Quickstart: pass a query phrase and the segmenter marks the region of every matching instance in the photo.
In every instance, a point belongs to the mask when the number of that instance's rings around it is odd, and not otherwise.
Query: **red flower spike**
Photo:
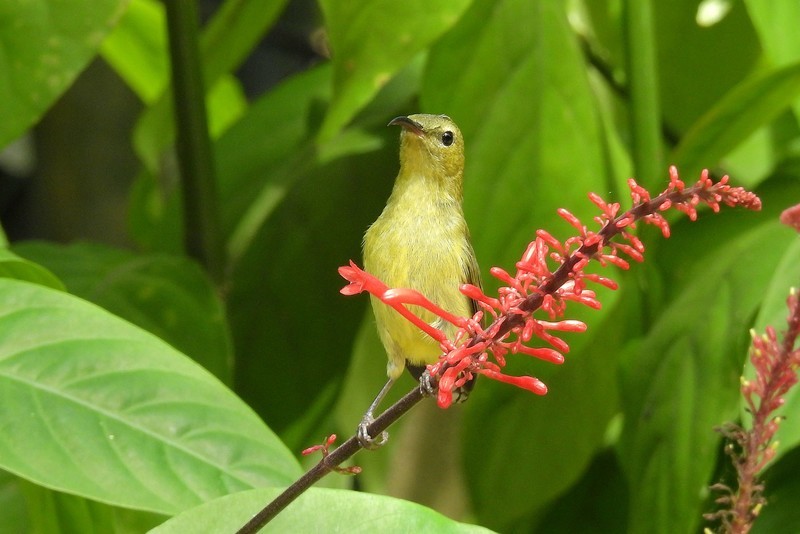
[[[789,312],[786,329],[781,340],[773,327],[768,326],[763,335],[758,336],[751,331],[752,339],[750,358],[756,375],[753,380],[741,379],[741,392],[752,415],[751,429],[747,430],[731,423],[720,429],[724,436],[736,443],[737,447],[726,448],[732,459],[737,471],[738,483],[736,491],[721,484],[715,485],[713,489],[725,491],[726,495],[716,501],[726,506],[716,512],[704,516],[710,520],[720,520],[728,532],[748,532],[759,508],[766,502],[762,494],[763,485],[759,480],[760,471],[775,457],[777,443],[772,440],[783,418],[774,414],[775,410],[784,405],[784,397],[798,381],[797,371],[800,367],[800,348],[795,348],[800,334],[800,302],[793,288],[787,300]],[[747,202],[754,202],[745,195],[740,195]]]
[[[722,204],[760,210],[760,201],[757,196],[741,188],[730,187],[727,176],[715,184],[706,171],[702,173],[697,183],[688,188],[680,178],[674,166],[669,168],[670,183],[665,191],[654,197],[631,178],[628,183],[634,207],[620,214],[618,203],[609,203],[594,193],[588,198],[602,212],[592,219],[601,226],[599,230],[588,230],[576,216],[562,208],[556,212],[579,233],[563,242],[540,229],[518,262],[514,276],[502,268],[494,267],[489,272],[505,285],[498,289],[497,298],[487,296],[477,286],[465,284],[460,287],[461,292],[478,303],[483,311],[472,317],[455,317],[440,309],[417,292],[402,289],[392,290],[351,262],[350,266],[340,268],[340,272],[350,283],[341,291],[347,295],[367,291],[385,302],[441,343],[443,353],[438,363],[428,367],[431,376],[439,382],[439,406],[448,407],[452,402],[453,390],[476,374],[516,385],[540,394],[547,392],[543,383],[531,377],[511,377],[502,373],[508,352],[528,354],[555,363],[561,363],[570,346],[554,333],[586,331],[586,324],[576,321],[556,321],[565,314],[567,302],[573,302],[596,309],[601,308],[596,294],[587,288],[588,281],[615,290],[618,285],[611,279],[583,271],[590,260],[627,269],[631,266],[620,254],[642,262],[645,246],[632,233],[638,220],[659,227],[666,238],[671,230],[661,212],[669,208],[675,208],[684,212],[692,219],[697,218],[697,205],[704,204],[716,210]],[[443,332],[426,323],[407,309],[406,305],[420,306],[459,328],[454,341],[447,339]],[[752,400],[760,397],[764,381],[757,380],[742,386]],[[768,341],[754,342],[755,352],[767,353]],[[492,324],[484,329],[479,322],[482,315],[492,316]],[[533,347],[526,344],[537,338],[553,347]],[[539,309],[551,320],[545,321],[532,317]],[[612,237],[626,242],[611,241]],[[759,342],[764,348],[756,348]]]

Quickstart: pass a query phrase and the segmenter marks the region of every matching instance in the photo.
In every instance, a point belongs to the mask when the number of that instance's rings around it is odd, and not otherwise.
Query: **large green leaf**
[[[611,533],[626,532],[628,491],[624,478],[613,451],[606,450],[596,457],[581,479],[566,493],[559,498],[538,523],[535,532],[545,534],[553,532],[574,533],[602,532]]]
[[[762,225],[733,239],[725,246],[716,250],[685,286],[671,286],[671,291],[681,290],[652,327],[644,341],[632,345],[622,366],[622,404],[626,422],[619,444],[619,456],[626,473],[631,490],[629,532],[686,532],[695,529],[700,519],[703,492],[715,465],[719,439],[713,428],[736,418],[738,411],[738,386],[749,326],[783,246],[785,232],[774,223]]]
[[[228,86],[235,82],[232,73],[247,56],[280,14],[287,0],[226,0],[203,29],[201,37],[202,68],[209,99],[209,128],[215,138],[228,123],[224,118],[230,116],[230,108],[236,108],[238,102],[225,102],[226,98],[221,93],[220,82]],[[148,170],[154,172],[160,169],[162,153],[174,140],[172,96],[170,91],[165,91],[142,115],[136,128],[135,145]],[[215,98],[224,101],[215,114],[212,109]],[[154,49],[149,52],[157,60],[162,54],[160,50]]]
[[[339,158],[375,151],[383,146],[386,132],[376,135],[361,127],[345,130],[327,143],[317,144],[314,139],[322,120],[325,107],[330,100],[331,66],[327,64],[303,72],[285,81],[255,102],[245,116],[228,130],[215,144],[224,230],[228,238],[229,257],[233,263],[245,252],[254,236],[284,199],[293,186],[315,167]],[[410,97],[410,93],[416,88],[421,64],[417,61],[403,71],[377,95],[374,101],[357,119],[358,125],[383,126],[392,110]]]
[[[604,160],[602,126],[596,113],[580,51],[566,19],[562,3],[551,0],[506,0],[499,2],[482,0],[474,3],[462,20],[431,51],[421,93],[422,107],[429,112],[450,114],[459,125],[466,141],[465,208],[478,258],[486,270],[489,265],[510,265],[517,260],[537,228],[547,228],[556,233],[565,226],[556,215],[556,208],[566,207],[578,215],[594,213],[585,195],[590,191],[608,191],[610,182]]]
[[[424,0],[408,0],[401,2],[382,0],[365,3],[358,0],[322,0],[320,4],[323,10],[334,63],[333,98],[319,135],[321,140],[329,140],[365,106],[396,73],[456,22],[469,5],[471,0],[455,0],[431,3]],[[454,86],[449,86],[448,93],[456,92]]]
[[[284,198],[286,194],[314,162],[312,136],[322,119],[322,109],[330,97],[330,67],[312,68],[287,80],[266,94],[251,106],[247,114],[227,131],[215,144],[215,151],[224,230],[229,237],[229,254],[235,261],[247,248],[254,235]]]
[[[201,44],[204,60],[204,73],[208,81],[214,81],[224,74],[233,72],[251,52],[281,13],[288,0],[225,0],[203,30]]]
[[[138,534],[144,532],[165,521],[164,515],[137,510],[115,507],[95,501],[51,490],[25,481],[21,481],[29,512],[30,531],[42,534],[67,534],[71,533],[90,534]],[[23,531],[16,524],[14,532]]]
[[[793,0],[773,0],[769,2],[764,2],[757,0],[746,0],[743,2],[758,34],[761,46],[770,64],[774,66],[783,66],[800,61],[800,34],[794,30],[793,21],[800,19],[800,4]],[[794,102],[793,107],[796,117],[800,111],[800,102]]]
[[[291,178],[296,182],[264,224],[258,228],[251,242],[235,265],[228,301],[229,316],[237,354],[236,387],[244,399],[261,414],[276,431],[281,431],[301,417],[330,384],[338,384],[346,368],[353,334],[361,320],[366,299],[344,297],[337,291],[343,284],[336,268],[360,257],[360,244],[366,227],[379,213],[396,171],[396,162],[385,150],[374,150],[324,163],[317,161],[306,162],[298,175]],[[397,134],[386,130],[383,135]]]
[[[121,16],[127,4],[127,0],[99,0],[91,2],[80,0],[34,0],[30,1],[8,1],[0,4],[0,47],[3,51],[0,61],[0,101],[4,103],[0,108],[0,147],[5,145],[35,123],[60,94],[66,90],[95,54],[105,36]]]
[[[166,42],[167,37],[163,3],[154,0],[132,0],[130,6],[118,25],[103,43],[101,50],[103,57],[117,72],[145,103],[152,103],[163,91],[169,76],[168,71],[169,65]]]
[[[793,31],[793,21],[800,19],[800,5],[793,0],[774,0],[767,2],[756,0],[747,0],[743,2],[758,33],[762,48],[773,65],[784,65],[797,62],[800,58],[800,33]]]
[[[251,410],[206,371],[157,338],[91,304],[64,293],[13,280],[0,280],[0,424],[5,430],[0,437],[0,467],[40,485],[111,504],[163,513],[172,514],[225,494],[254,487],[286,484],[299,474],[299,467],[288,451]]]
[[[695,123],[683,138],[670,158],[686,176],[697,176],[702,168],[714,166],[729,152],[735,148],[759,128],[768,124],[782,111],[786,110],[800,94],[800,62],[753,78],[739,84],[730,91]]]
[[[665,123],[674,132],[679,134],[684,132],[723,97],[731,88],[739,83],[757,67],[760,54],[758,39],[742,2],[729,2],[730,10],[724,18],[712,26],[702,26],[697,23],[698,0],[672,0],[668,2],[652,1],[657,57],[659,91]],[[607,4],[610,11],[615,9],[614,4]]]
[[[97,244],[82,243],[67,246],[41,242],[18,243],[13,249],[20,254],[52,269],[61,279],[71,293],[90,301],[152,333],[194,359],[224,382],[230,384],[232,376],[232,349],[223,309],[215,287],[196,264],[184,258],[162,255],[142,255]]]
[[[5,471],[0,470],[0,533],[5,534],[14,534],[21,531],[29,531],[28,524],[29,520],[24,497],[21,488],[22,481],[15,476]]]
[[[491,531],[481,527],[456,522],[434,511],[413,503],[389,497],[351,491],[313,488],[307,491],[269,523],[262,532],[290,532],[300,534],[339,531],[344,528],[348,532],[415,533],[486,533]],[[188,532],[233,532],[242,526],[267,503],[279,494],[278,490],[264,489],[240,493],[219,499],[183,513],[150,532],[150,534],[182,534]]]

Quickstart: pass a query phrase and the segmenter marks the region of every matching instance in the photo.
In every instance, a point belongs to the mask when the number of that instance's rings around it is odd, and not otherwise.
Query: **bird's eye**
[[[442,135],[441,138],[442,144],[446,146],[451,146],[454,141],[454,136],[453,132],[449,131],[445,131]]]

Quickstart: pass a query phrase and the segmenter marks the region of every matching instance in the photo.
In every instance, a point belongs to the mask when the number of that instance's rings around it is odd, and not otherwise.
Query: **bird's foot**
[[[365,414],[358,426],[357,433],[357,438],[361,446],[366,449],[374,450],[384,445],[388,440],[388,432],[384,431],[374,438],[368,433],[368,428],[374,420],[371,414]]]
[[[434,386],[432,382],[432,378],[428,369],[424,369],[426,370],[420,375],[419,379],[419,383],[420,391],[422,395],[427,397],[436,396],[438,389],[438,385]]]
[[[435,387],[430,373],[427,369],[419,376],[420,390],[423,396],[436,396],[438,391],[438,383]],[[474,386],[477,377],[475,377],[463,385],[454,389],[453,394],[453,403],[461,403],[467,400]]]

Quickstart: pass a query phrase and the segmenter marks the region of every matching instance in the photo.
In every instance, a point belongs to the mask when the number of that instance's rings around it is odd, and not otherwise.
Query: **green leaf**
[[[306,71],[289,79],[267,93],[251,106],[247,114],[230,128],[215,144],[215,152],[224,231],[230,237],[229,254],[235,261],[247,248],[254,235],[291,188],[315,162],[311,137],[321,122],[321,111],[330,96],[329,82],[331,74],[330,67],[324,66]]]
[[[0,8],[0,18],[3,22],[0,31],[0,47],[3,51],[0,68],[3,73],[0,86],[0,147],[4,146],[35,123],[60,94],[66,90],[95,54],[105,36],[122,15],[127,4],[126,0],[99,0],[92,2],[81,0],[34,0],[23,2],[4,2]]]
[[[255,487],[288,484],[301,470],[287,450],[251,410],[207,372],[162,341],[95,306],[64,293],[13,280],[0,280],[0,426],[6,430],[0,436],[0,467],[40,485],[114,505],[171,514],[232,492]]]
[[[333,98],[319,135],[320,140],[329,140],[363,108],[397,72],[443,33],[453,26],[469,5],[471,0],[452,0],[448,2],[428,2],[424,0],[408,0],[401,2],[382,0],[365,3],[357,0],[321,0],[320,5],[324,13],[334,63]],[[456,92],[450,86],[447,93]]]
[[[141,115],[134,130],[133,141],[136,152],[146,168],[153,173],[160,172],[167,176],[177,171],[169,165],[175,165],[170,159],[174,157],[167,149],[173,141],[175,136],[171,102],[167,101],[166,108],[161,112],[158,102]],[[209,133],[212,138],[216,138],[241,116],[247,107],[246,99],[238,81],[231,75],[223,77],[207,89],[206,106],[209,124]],[[171,183],[166,178],[162,177],[162,182]]]
[[[687,532],[695,529],[700,520],[703,493],[715,466],[720,436],[712,429],[737,417],[739,377],[747,342],[747,331],[785,240],[785,231],[772,222],[738,235],[725,246],[715,250],[698,275],[691,278],[685,286],[671,287],[672,291],[681,290],[640,343],[631,344],[621,367],[622,401],[625,423],[619,446],[619,456],[631,489],[629,532]]]
[[[17,255],[8,249],[4,248],[0,248],[0,277],[22,280],[38,284],[55,289],[64,290],[64,284],[51,272],[36,263],[27,260]]]
[[[761,47],[766,58],[771,66],[783,66],[800,61],[800,36],[794,29],[793,21],[800,19],[800,4],[792,0],[776,0],[766,3],[755,0],[745,0],[743,3],[758,34]],[[795,117],[800,116],[800,102],[794,101],[793,108]]]
[[[208,81],[214,81],[224,74],[234,71],[250,53],[281,13],[288,0],[225,0],[203,30],[201,45],[204,59],[204,73]]]
[[[800,508],[798,504],[800,500],[800,479],[796,476],[800,469],[800,448],[795,447],[769,468],[763,479],[765,487],[764,495],[768,503],[761,509],[750,533],[755,534],[768,534],[780,532],[800,532]]]
[[[19,478],[5,471],[0,470],[0,534],[15,534],[19,532],[26,532],[30,531],[28,514],[24,497],[20,487],[22,483]]]
[[[759,66],[760,48],[757,37],[742,1],[729,2],[731,9],[720,22],[710,27],[697,24],[698,0],[672,0],[668,2],[658,1],[651,2],[654,13],[659,88],[665,125],[676,134],[681,135],[724,96],[730,89],[752,73]],[[602,4],[612,13],[619,12],[612,4]],[[613,25],[607,29],[611,36],[616,36],[616,29]]]
[[[772,65],[781,66],[800,61],[800,33],[793,31],[793,21],[800,19],[800,4],[792,0],[773,0],[767,3],[756,0],[744,0],[744,4],[758,34],[760,42],[765,54],[770,60]]]
[[[234,268],[228,300],[229,317],[237,355],[235,384],[242,397],[280,433],[299,418],[332,383],[338,387],[350,356],[352,337],[362,318],[366,299],[344,297],[337,291],[344,283],[337,271],[338,267],[360,257],[360,246],[365,228],[379,213],[397,170],[395,160],[384,150],[372,150],[345,158],[339,158],[323,164],[317,161],[306,162],[292,178],[295,182],[264,224],[260,226]],[[384,128],[384,135],[397,134]]]
[[[128,9],[113,32],[104,40],[101,50],[103,57],[126,82],[145,104],[151,104],[163,92],[169,77],[169,64],[166,41],[167,36],[163,4],[155,0],[132,0]]]
[[[766,125],[789,106],[800,94],[800,62],[750,79],[736,86],[694,124],[678,145],[671,157],[684,176],[697,176],[702,169],[715,165],[727,154],[754,133],[758,128]]]
[[[86,499],[48,489],[25,481],[21,481],[30,514],[31,532],[61,534],[73,533],[88,534],[136,534],[147,531],[165,521],[165,516],[148,512],[115,507]]]
[[[456,522],[434,511],[417,504],[389,497],[343,490],[311,488],[269,523],[264,532],[318,533],[338,530],[345,526],[349,532],[414,533],[483,533],[492,532],[482,527]],[[242,526],[256,513],[281,492],[273,488],[240,493],[219,499],[181,514],[153,530],[149,534],[182,534],[188,532],[233,532]]]
[[[226,0],[205,27],[201,36],[201,47],[205,84],[208,95],[209,127],[213,137],[217,137],[230,122],[225,120],[227,110],[238,107],[239,103],[223,103],[215,114],[214,99],[219,98],[224,102],[226,97],[220,94],[220,81],[225,86],[235,83],[232,73],[248,55],[279,15],[288,0]],[[135,145],[148,170],[154,173],[160,169],[162,153],[174,141],[173,113],[171,92],[165,91],[142,115],[136,128]]]
[[[15,245],[15,251],[52,269],[63,281],[70,293],[90,301],[152,333],[194,359],[225,383],[230,384],[232,376],[232,348],[223,308],[216,289],[198,265],[184,258],[161,255],[142,255],[97,244],[82,243],[67,246],[41,242],[28,242]]]
[[[579,317],[590,324],[588,333],[569,339],[571,349],[563,366],[551,367],[541,362],[521,362],[522,355],[508,356],[507,373],[513,375],[528,374],[542,379],[548,385],[548,394],[542,397],[488,380],[481,380],[470,397],[464,443],[465,470],[476,511],[481,523],[505,532],[523,517],[541,512],[546,505],[578,481],[603,443],[607,426],[618,409],[616,374],[616,361],[630,324],[624,317],[633,314],[635,298],[624,300],[619,295],[603,294],[600,299],[607,310],[603,322],[596,320],[597,311]],[[577,318],[574,309],[569,318]],[[537,484],[530,485],[533,477]]]
[[[459,124],[466,141],[465,199],[464,207],[479,262],[483,265],[513,265],[533,237],[536,228],[566,228],[556,213],[556,208],[565,207],[579,216],[593,214],[593,208],[586,198],[587,192],[594,190],[607,191],[611,180],[605,174],[602,125],[596,112],[580,50],[566,19],[562,3],[551,0],[505,0],[500,2],[481,0],[475,2],[456,27],[439,41],[431,51],[421,94],[422,108],[434,113],[447,113]]]
[[[583,532],[626,532],[628,489],[619,465],[613,451],[607,450],[597,456],[579,481],[566,493],[559,498],[537,524],[538,529],[534,531],[544,534],[551,532],[576,533]]]

